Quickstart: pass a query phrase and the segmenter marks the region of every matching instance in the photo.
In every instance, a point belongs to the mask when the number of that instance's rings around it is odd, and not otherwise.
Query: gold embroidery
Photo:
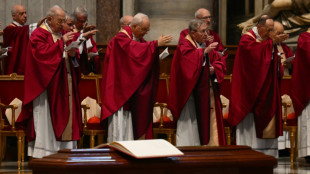
[[[186,35],[185,39],[189,40],[193,45],[193,47],[194,45],[197,49],[198,47],[193,40],[189,34],[187,35]]]

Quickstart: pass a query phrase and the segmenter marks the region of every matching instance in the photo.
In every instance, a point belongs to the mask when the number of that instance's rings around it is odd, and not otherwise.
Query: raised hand
[[[72,40],[74,36],[74,32],[69,32],[65,34],[64,34],[62,38],[63,38],[64,43],[66,43],[71,40]]]
[[[208,53],[214,49],[215,49],[218,44],[218,42],[215,42],[210,44],[209,43],[208,47],[205,48],[204,53],[207,54]]]
[[[163,46],[171,42],[173,38],[172,35],[167,35],[163,36],[163,33],[158,39],[158,46]]]
[[[83,33],[83,37],[85,37],[87,39],[93,35],[97,34],[95,33],[99,31],[98,29],[94,29],[86,32],[83,30],[84,32]]]
[[[83,27],[83,33],[85,33],[91,30],[97,29],[96,28],[96,26],[94,25],[88,25],[88,23],[85,23]]]

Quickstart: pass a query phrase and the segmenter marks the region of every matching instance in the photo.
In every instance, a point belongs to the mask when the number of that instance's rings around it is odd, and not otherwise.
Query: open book
[[[151,139],[149,140],[143,140],[123,141],[117,141],[106,144],[103,144],[96,147],[96,148],[109,147],[117,150],[122,152],[135,158],[143,159],[144,158],[152,158],[167,157],[178,156],[182,156],[185,154],[182,152],[170,143],[168,141],[161,139]]]

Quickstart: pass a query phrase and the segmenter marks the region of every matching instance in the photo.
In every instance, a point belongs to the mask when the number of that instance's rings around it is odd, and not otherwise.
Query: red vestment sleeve
[[[297,49],[296,49],[294,62],[293,66],[292,81],[291,90],[292,100],[295,112],[297,116],[301,115],[302,111],[307,105],[309,103],[310,97],[310,83],[309,79],[310,69],[310,49],[309,51],[310,45],[310,35],[309,31],[304,33],[300,34],[298,41]]]

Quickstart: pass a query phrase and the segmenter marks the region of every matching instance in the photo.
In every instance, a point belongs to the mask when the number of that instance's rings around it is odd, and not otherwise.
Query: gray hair
[[[16,10],[14,5],[11,10],[11,14],[14,15],[12,14],[16,14],[17,11]]]
[[[73,19],[73,14],[69,13],[66,11],[65,10],[66,16],[66,20],[69,19]]]
[[[51,7],[47,12],[47,16],[55,16],[58,9],[59,9],[63,11],[65,10],[58,5],[55,5]]]
[[[192,19],[189,24],[189,32],[194,31],[198,31],[199,27],[204,24],[205,24],[207,23],[203,21],[198,19]]]
[[[141,25],[141,24],[143,20],[144,19],[148,19],[149,20],[148,16],[142,13],[137,13],[133,18],[132,22],[131,22],[130,26],[133,25]]]
[[[19,6],[24,7],[25,9],[25,7],[19,4],[15,4],[11,9],[11,15],[18,13],[17,12],[16,7]]]
[[[83,16],[87,18],[88,17],[88,13],[86,8],[82,6],[78,6],[78,8],[77,6],[73,13],[73,20],[76,21],[76,18],[78,14],[82,14]]]

